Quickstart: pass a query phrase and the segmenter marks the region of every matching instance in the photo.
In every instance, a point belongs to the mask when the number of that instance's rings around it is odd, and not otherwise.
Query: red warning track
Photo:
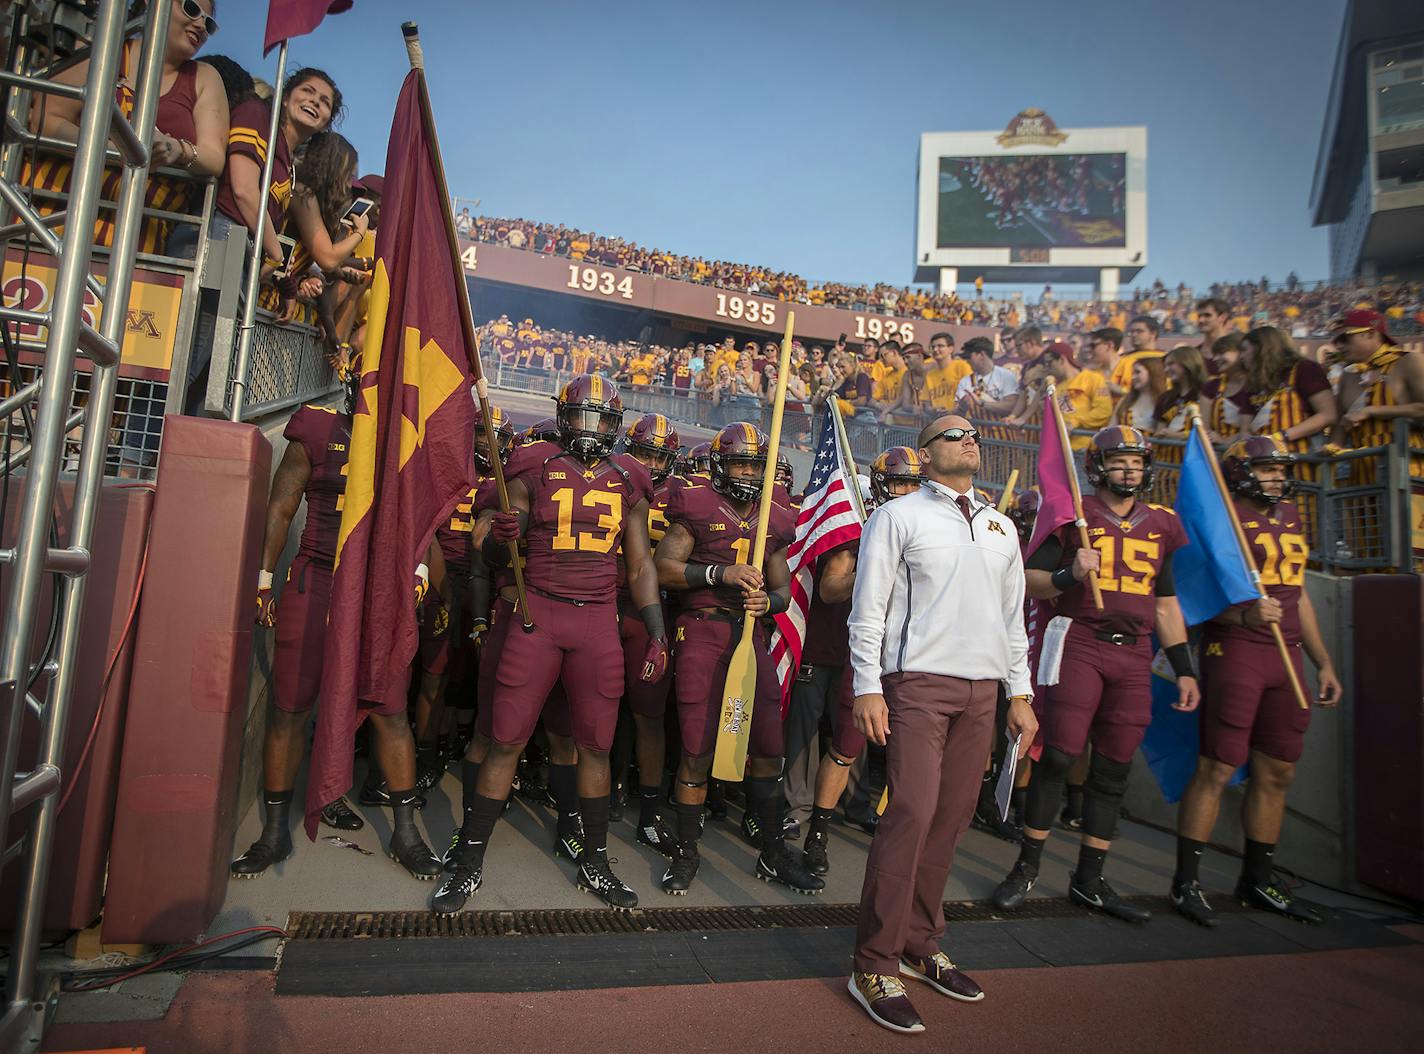
[[[162,1021],[58,1026],[49,1031],[43,1051],[144,1045],[151,1054],[191,1054],[289,1051],[394,1052],[457,1049],[647,1054],[706,1050],[854,1052],[916,1046],[916,1040],[894,1036],[874,1026],[848,998],[843,977],[813,980],[587,991],[366,998],[275,997],[270,973],[210,973],[190,976]],[[916,984],[910,993],[929,1026],[922,1049],[1009,1050],[1190,1052],[1249,1049],[1253,1052],[1335,1050],[1416,1051],[1424,1026],[1424,943],[1386,948],[1101,966],[988,971],[976,974],[988,993],[985,1002],[971,1006],[951,1002]],[[1409,936],[1424,942],[1424,927],[1409,927]]]

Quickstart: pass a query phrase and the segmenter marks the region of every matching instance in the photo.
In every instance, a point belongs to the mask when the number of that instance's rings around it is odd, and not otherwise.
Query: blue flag
[[[1229,607],[1260,596],[1235,534],[1230,514],[1212,471],[1211,454],[1199,432],[1193,429],[1188,438],[1178,485],[1176,512],[1191,542],[1173,555],[1173,573],[1180,607],[1188,627],[1204,623]],[[1168,804],[1179,801],[1196,768],[1199,746],[1198,714],[1173,710],[1179,691],[1164,661],[1157,661],[1152,678],[1152,719],[1141,747]],[[1246,776],[1245,765],[1232,776],[1231,784],[1240,783]]]
[[[1188,439],[1178,485],[1176,512],[1191,542],[1173,555],[1173,571],[1178,598],[1186,623],[1190,626],[1206,622],[1230,606],[1259,598],[1259,593],[1237,540],[1228,508],[1215,479],[1211,463],[1212,456],[1199,432],[1193,429]]]

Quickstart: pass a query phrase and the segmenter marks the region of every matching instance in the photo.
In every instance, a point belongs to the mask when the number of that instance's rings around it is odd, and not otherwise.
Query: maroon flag
[[[346,490],[333,577],[320,702],[307,797],[307,833],[315,838],[317,813],[351,787],[353,736],[366,711],[392,697],[404,698],[404,677],[417,647],[413,576],[437,529],[467,493],[473,476],[472,362],[477,351],[468,341],[456,283],[464,272],[449,247],[445,216],[444,180],[434,160],[435,134],[422,115],[420,75],[412,70],[402,87],[390,134],[369,315],[362,355],[361,392],[353,421]]]
[[[1059,408],[1056,398],[1045,398],[1040,433],[1040,442],[1037,460],[1039,489],[1041,500],[1032,537],[1025,552],[1026,556],[1032,554],[1046,538],[1065,524],[1075,523],[1076,518],[1073,483],[1069,478],[1061,427],[1059,421]]]
[[[328,14],[338,14],[351,8],[354,0],[269,0],[269,8],[264,39],[264,56],[283,41],[313,32]]]

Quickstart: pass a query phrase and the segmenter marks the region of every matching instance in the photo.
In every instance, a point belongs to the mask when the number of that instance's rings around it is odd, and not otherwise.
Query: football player
[[[836,689],[832,740],[829,755],[823,756],[817,770],[813,811],[803,850],[805,865],[812,874],[824,875],[829,872],[828,845],[828,826],[847,785],[850,769],[866,746],[866,736],[856,728],[853,718],[854,701],[853,678],[843,672]],[[836,615],[823,625],[835,635],[840,654],[848,659],[848,621],[855,576],[858,542],[850,542],[823,555],[818,563],[816,587],[812,603],[812,612],[819,606]],[[918,450],[902,446],[889,448],[875,458],[870,467],[871,493],[876,507],[918,490],[922,465]],[[813,616],[808,612],[808,646]]]
[[[1082,500],[1090,545],[1080,548],[1078,531],[1070,524],[1045,540],[1026,562],[1028,597],[1056,601],[1056,616],[1069,619],[1056,682],[1043,690],[1043,750],[1030,778],[1019,859],[992,897],[1001,911],[1019,908],[1037,881],[1042,853],[1060,800],[1065,776],[1092,737],[1093,750],[1086,783],[1081,848],[1069,888],[1070,902],[1132,922],[1148,922],[1151,913],[1121,899],[1101,874],[1127,784],[1132,759],[1151,718],[1151,633],[1155,630],[1178,681],[1178,710],[1195,710],[1200,692],[1172,574],[1172,554],[1188,540],[1174,512],[1138,499],[1152,487],[1152,447],[1145,434],[1129,426],[1111,426],[1095,432],[1086,450],[1085,469],[1096,492]],[[1088,582],[1089,573],[1096,573],[1104,607],[1097,611]]]
[[[531,631],[507,632],[498,661],[490,710],[490,747],[476,773],[459,840],[449,855],[450,870],[431,905],[442,914],[457,911],[481,885],[487,842],[506,801],[520,756],[556,683],[562,681],[577,753],[577,793],[584,834],[578,846],[578,885],[616,909],[636,908],[638,896],[611,871],[606,844],[609,821],[610,770],[608,757],[624,687],[616,592],[620,545],[630,594],[649,636],[640,678],[654,684],[664,675],[669,654],[648,536],[648,506],[654,488],[646,469],[630,456],[612,453],[624,410],[616,385],[602,374],[583,374],[569,380],[556,398],[559,442],[537,442],[524,448],[508,486],[510,510],[490,512],[489,558],[522,537],[526,547],[525,583]]]
[[[1299,682],[1304,683],[1302,647],[1317,669],[1318,706],[1336,706],[1342,688],[1322,638],[1312,604],[1302,585],[1309,548],[1298,508],[1288,500],[1295,491],[1295,456],[1277,436],[1253,435],[1236,441],[1224,454],[1220,464],[1268,597],[1230,607],[1206,624],[1203,639],[1203,701],[1200,714],[1200,758],[1180,805],[1177,864],[1170,895],[1179,913],[1204,926],[1215,926],[1218,920],[1204,897],[1199,880],[1199,859],[1214,826],[1222,794],[1238,767],[1250,760],[1250,777],[1241,810],[1245,837],[1243,868],[1234,896],[1244,904],[1307,923],[1319,923],[1322,917],[1310,906],[1291,897],[1272,877],[1272,860],[1284,816],[1286,795],[1302,752],[1310,711],[1299,706],[1270,629],[1279,626]]]
[[[258,625],[275,627],[271,697],[263,748],[264,825],[260,836],[229,868],[234,878],[254,878],[290,855],[293,848],[288,826],[293,789],[303,754],[307,720],[319,697],[332,575],[340,527],[359,366],[349,369],[345,404],[342,411],[306,404],[293,413],[283,433],[289,443],[271,485],[258,589]],[[393,787],[383,803],[393,806],[394,827],[387,853],[419,880],[430,880],[439,873],[439,865],[415,826],[414,815],[419,799],[415,787],[413,742],[405,713],[406,700],[403,692],[370,714],[379,767]],[[280,615],[272,588],[272,573],[286,545],[291,523],[304,497],[307,503],[306,521],[281,599]],[[322,809],[321,822],[339,830],[356,831],[365,825],[341,798]]]
[[[445,772],[445,757],[435,741],[443,719],[445,690],[452,671],[466,656],[467,631],[462,618],[470,608],[472,557],[473,506],[481,482],[492,473],[492,460],[481,411],[477,406],[474,421],[474,453],[476,476],[467,500],[461,503],[447,523],[437,528],[435,539],[443,554],[445,566],[445,588],[428,593],[420,629],[417,663],[420,678],[416,703],[417,787],[421,793],[429,792]],[[514,442],[514,426],[498,406],[490,406],[500,461],[507,459]]]
[[[625,669],[625,696],[633,716],[639,781],[639,810],[636,840],[669,858],[673,855],[674,838],[657,811],[662,792],[662,778],[666,753],[665,724],[666,704],[671,685],[668,676],[653,685],[641,680],[641,670],[649,644],[646,630],[623,581],[619,591],[620,619]],[[646,467],[654,483],[649,509],[648,535],[653,546],[661,540],[667,528],[666,510],[670,491],[671,474],[681,446],[677,430],[665,416],[649,413],[639,418],[626,432],[625,443],[628,454]]]
[[[766,574],[750,564],[768,452],[768,437],[750,423],[736,422],[721,429],[711,443],[711,477],[706,485],[692,484],[673,491],[666,512],[669,525],[655,556],[662,587],[682,593],[676,633],[678,672],[675,684],[683,753],[676,777],[677,850],[661,882],[665,893],[685,895],[698,870],[701,816],[714,754],[728,664],[739,641],[746,611],[759,616],[787,609],[790,585],[784,550],[794,538],[794,519],[787,509],[773,504],[768,528]],[[762,843],[754,873],[765,881],[784,884],[797,893],[815,894],[825,885],[786,850],[783,826],[786,803],[782,783],[784,755],[779,688],[769,653],[765,620],[758,619],[753,626],[757,684],[750,734],[747,812]]]

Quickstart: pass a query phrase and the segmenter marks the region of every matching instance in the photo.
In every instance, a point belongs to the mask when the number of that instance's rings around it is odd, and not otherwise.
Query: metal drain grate
[[[653,908],[624,912],[601,909],[546,909],[507,911],[470,911],[448,916],[416,911],[362,912],[290,912],[286,928],[291,940],[446,938],[468,938],[734,931],[792,928],[849,927],[856,925],[858,904],[820,904],[734,907],[685,907]],[[1032,900],[1008,917],[998,914],[989,901],[945,902],[945,918],[952,923],[1085,917],[1082,910],[1057,897]],[[1124,899],[1159,911],[1168,907],[1165,897],[1139,896]]]

